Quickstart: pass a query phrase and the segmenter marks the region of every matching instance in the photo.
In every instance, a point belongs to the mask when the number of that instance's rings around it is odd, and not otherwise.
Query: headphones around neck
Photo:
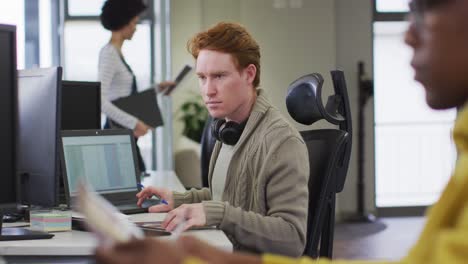
[[[220,141],[225,144],[230,145],[235,145],[239,140],[246,125],[247,121],[245,121],[239,124],[233,121],[227,121],[227,122],[223,119],[214,119],[211,125],[211,131],[212,135],[215,139]]]

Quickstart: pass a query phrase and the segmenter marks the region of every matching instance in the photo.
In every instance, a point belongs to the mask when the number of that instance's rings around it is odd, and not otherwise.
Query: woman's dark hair
[[[144,4],[142,0],[107,0],[102,7],[102,11],[100,17],[101,23],[105,29],[112,31],[118,30],[122,28],[130,22],[134,18],[147,8],[145,4]]]
[[[411,11],[423,13],[434,8],[445,5],[450,4],[455,1],[451,0],[413,0],[409,3]]]

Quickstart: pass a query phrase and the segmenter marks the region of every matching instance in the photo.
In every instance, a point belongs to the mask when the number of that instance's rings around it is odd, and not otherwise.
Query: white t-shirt
[[[223,143],[217,158],[213,173],[211,184],[212,194],[212,200],[217,201],[222,201],[222,197],[224,190],[226,179],[227,173],[229,166],[233,153],[234,146],[228,145]]]

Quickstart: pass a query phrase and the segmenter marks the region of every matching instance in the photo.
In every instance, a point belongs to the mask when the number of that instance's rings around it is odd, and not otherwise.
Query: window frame
[[[64,0],[64,20],[67,21],[71,21],[75,20],[82,21],[99,21],[100,19],[99,15],[94,16],[86,15],[71,15],[69,11],[69,1],[71,0]],[[148,21],[152,21],[154,22],[155,15],[154,14],[154,0],[143,0],[143,1],[147,7],[146,11],[141,15],[140,19],[140,23],[144,21]]]
[[[158,5],[166,4],[169,9],[169,5],[166,0],[143,0],[147,7],[146,11],[140,16],[139,24],[148,24],[150,28],[150,83],[155,83],[158,70],[156,64],[156,35],[157,33],[155,28],[156,26],[156,4]],[[66,22],[77,21],[100,21],[100,16],[91,16],[85,15],[81,16],[77,15],[70,15],[69,10],[69,0],[63,0],[63,7],[59,8],[61,12],[62,29],[64,30]],[[153,170],[160,169],[158,164],[157,157],[162,158],[160,153],[169,153],[172,157],[172,146],[159,146],[156,139],[156,132],[152,130],[152,151],[151,164],[146,165]],[[60,41],[61,45],[60,58],[63,64],[64,55],[63,30],[62,32]],[[165,119],[171,120],[172,116],[167,113],[164,115]],[[172,142],[172,136],[166,136],[163,138],[167,138]],[[172,127],[164,129],[167,130],[172,131]],[[165,131],[161,135],[165,135],[169,133]],[[168,165],[168,169],[173,169],[172,166]],[[170,149],[158,150],[164,147]]]
[[[372,6],[373,14],[373,22],[393,22],[406,21],[406,19],[409,13],[408,11],[400,12],[382,12],[377,10],[377,2],[380,0],[374,0],[372,1],[373,7]]]
[[[378,207],[374,199],[374,204],[377,213],[379,217],[386,217],[409,216],[423,216],[428,206],[402,206],[382,207]],[[375,22],[402,22],[406,21],[409,14],[409,12],[382,12],[377,10],[377,0],[373,0],[372,3],[373,16],[372,23],[373,28]],[[376,171],[377,167],[374,166],[374,177],[377,177]],[[374,187],[374,196],[377,196],[376,189],[376,184]],[[376,127],[374,123],[373,129],[375,134]],[[372,40],[373,42],[375,37],[372,33]],[[374,150],[376,146],[374,141]],[[373,63],[373,64],[375,68],[374,61]],[[374,159],[374,163],[376,162]]]
[[[409,13],[410,12],[381,12],[377,10],[377,2],[380,0],[374,0],[372,1],[373,7],[372,6],[373,12],[373,22],[394,22],[405,21]]]

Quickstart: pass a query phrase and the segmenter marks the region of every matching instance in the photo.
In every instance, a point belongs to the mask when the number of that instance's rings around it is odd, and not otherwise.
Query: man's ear
[[[246,77],[246,79],[249,84],[253,84],[254,78],[255,80],[257,70],[255,65],[254,64],[250,64],[243,70]]]

